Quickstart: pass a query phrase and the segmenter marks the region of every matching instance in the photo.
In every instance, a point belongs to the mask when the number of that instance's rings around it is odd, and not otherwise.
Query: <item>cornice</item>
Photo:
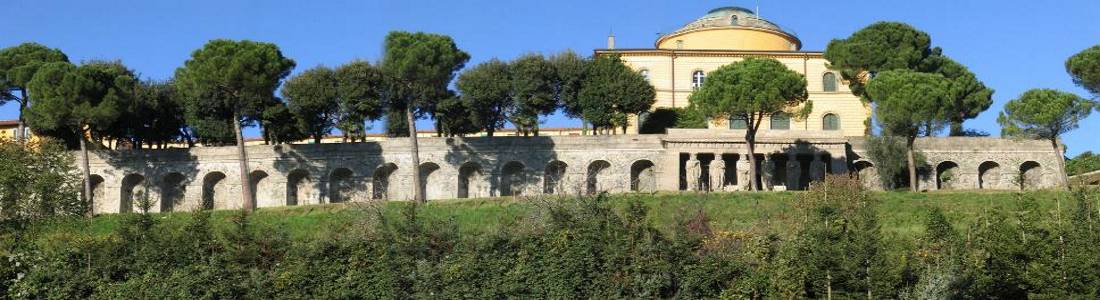
[[[658,56],[681,57],[763,57],[796,58],[823,58],[823,52],[817,51],[773,51],[739,50],[705,49],[685,49],[681,50],[675,49],[626,48],[628,49],[594,49],[594,55],[619,55],[624,57],[633,56]]]
[[[659,37],[654,44],[657,48],[664,41],[676,37],[697,32],[717,30],[745,30],[756,31],[778,35],[783,37],[796,44],[798,49],[801,49],[802,45],[801,40],[793,35],[786,32],[762,28],[746,26],[723,26],[721,27],[702,27],[679,31]]]

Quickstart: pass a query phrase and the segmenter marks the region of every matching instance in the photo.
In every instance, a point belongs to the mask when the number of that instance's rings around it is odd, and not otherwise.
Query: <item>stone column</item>
[[[822,156],[820,152],[815,152],[813,155],[813,160],[810,167],[810,176],[812,181],[819,181],[824,179],[827,170],[825,162],[821,160],[821,156]]]
[[[725,161],[722,157],[722,153],[714,153],[715,157],[710,163],[708,173],[709,173],[710,191],[722,191],[725,184]]]
[[[800,162],[797,161],[796,153],[790,152],[792,153],[788,153],[788,161],[786,167],[786,190],[794,190],[798,189],[801,170]]]

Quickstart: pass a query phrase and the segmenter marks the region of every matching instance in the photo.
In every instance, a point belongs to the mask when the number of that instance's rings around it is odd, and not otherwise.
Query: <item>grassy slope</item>
[[[659,228],[666,228],[702,209],[710,217],[712,229],[728,231],[746,230],[758,224],[782,230],[782,222],[770,222],[783,219],[791,215],[798,192],[780,192],[776,193],[734,193],[688,194],[670,193],[613,195],[611,199],[615,205],[621,207],[630,200],[639,199],[651,208],[650,218]],[[1008,192],[945,192],[923,193],[884,192],[875,194],[881,201],[879,208],[884,232],[901,237],[910,237],[923,231],[923,222],[929,208],[935,206],[941,207],[958,228],[964,228],[978,215],[991,206],[1013,207],[1020,194]],[[300,239],[340,232],[350,226],[362,226],[360,221],[380,208],[386,214],[394,216],[406,202],[388,202],[380,205],[362,204],[337,204],[259,209],[253,216],[253,222],[264,229],[282,231],[292,238]],[[424,207],[423,214],[434,217],[453,220],[461,232],[474,233],[487,231],[516,222],[531,215],[540,201],[553,201],[548,199],[537,200],[509,199],[466,199],[458,200],[433,201]],[[122,220],[121,215],[104,215],[89,219],[59,220],[35,226],[39,238],[55,235],[82,236],[104,236],[112,232]],[[1052,210],[1058,205],[1067,206],[1068,192],[1041,191],[1027,193],[1039,199],[1041,207]],[[178,228],[189,220],[189,213],[167,213],[154,215],[163,224]],[[217,211],[212,219],[216,226],[225,227],[236,211]]]

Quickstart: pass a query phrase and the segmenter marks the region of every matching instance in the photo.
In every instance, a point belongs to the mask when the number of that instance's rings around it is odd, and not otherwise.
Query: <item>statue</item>
[[[760,176],[761,186],[763,190],[772,190],[772,179],[774,172],[775,167],[774,165],[774,161],[768,159],[766,155],[761,167],[761,172]]]
[[[786,167],[787,176],[786,181],[786,186],[787,190],[796,190],[800,188],[801,164],[799,161],[792,156],[788,161]]]
[[[822,161],[818,155],[815,155],[815,159],[811,162],[810,169],[810,176],[812,181],[819,181],[824,179],[827,169],[824,161]]]
[[[715,159],[711,161],[709,166],[710,184],[710,191],[718,191],[722,190],[725,185],[725,171],[726,167],[724,161],[720,159]]]
[[[686,176],[687,174],[686,182],[689,190],[699,190],[699,180],[701,176],[701,172],[700,161],[696,159],[689,159],[689,160],[686,166]]]

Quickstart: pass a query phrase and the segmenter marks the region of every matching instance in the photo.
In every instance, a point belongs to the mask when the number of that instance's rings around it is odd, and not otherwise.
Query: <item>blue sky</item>
[[[336,65],[355,59],[378,60],[384,35],[391,30],[429,31],[449,35],[472,56],[471,65],[492,58],[509,59],[528,52],[552,53],[568,48],[584,54],[605,46],[607,33],[614,31],[618,47],[651,47],[658,33],[668,32],[719,6],[759,7],[762,16],[798,33],[806,50],[823,50],[830,39],[843,38],[874,21],[903,21],[929,33],[945,53],[966,65],[996,91],[993,106],[977,119],[967,122],[965,126],[998,134],[995,118],[1004,103],[1031,88],[1056,88],[1091,97],[1071,82],[1063,67],[1066,58],[1090,46],[1100,44],[1100,1],[1087,0],[1065,1],[768,1],[571,1],[432,1],[420,0],[386,1],[238,1],[227,0],[95,1],[5,0],[5,15],[0,20],[0,48],[31,41],[62,49],[74,61],[117,58],[146,78],[165,79],[207,40],[218,38],[249,39],[277,43],[286,55],[297,61],[296,72],[318,65]],[[1100,151],[1100,115],[1094,115],[1065,137],[1071,156],[1087,150]],[[578,121],[554,116],[545,121],[544,127],[578,126]],[[17,113],[14,105],[0,106],[0,118],[13,119]]]

